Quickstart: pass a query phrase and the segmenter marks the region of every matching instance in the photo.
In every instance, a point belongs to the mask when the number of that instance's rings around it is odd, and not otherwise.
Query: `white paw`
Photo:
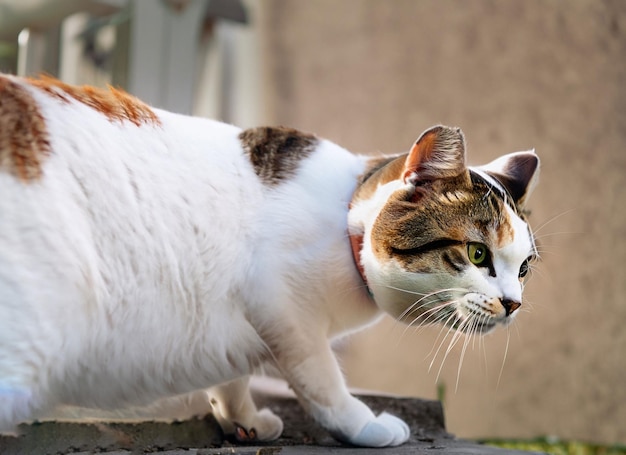
[[[380,447],[397,446],[407,441],[410,435],[410,430],[407,424],[402,420],[388,413],[382,413],[373,420],[369,421],[356,436],[345,440],[351,444],[366,447]]]
[[[259,411],[252,416],[241,416],[232,420],[226,419],[221,415],[214,413],[223,431],[227,434],[233,434],[238,441],[244,442],[267,441],[275,440],[282,434],[283,428],[283,421],[270,410],[265,408]]]
[[[266,408],[259,410],[253,421],[254,428],[256,431],[256,439],[260,441],[269,441],[277,439],[282,434],[283,428],[283,421],[270,410]]]

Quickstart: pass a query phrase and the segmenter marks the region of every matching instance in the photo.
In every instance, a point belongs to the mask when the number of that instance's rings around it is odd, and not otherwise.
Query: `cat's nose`
[[[521,306],[521,302],[518,302],[510,299],[504,298],[502,300],[501,298],[501,303],[505,310],[506,314],[506,316],[509,316]]]

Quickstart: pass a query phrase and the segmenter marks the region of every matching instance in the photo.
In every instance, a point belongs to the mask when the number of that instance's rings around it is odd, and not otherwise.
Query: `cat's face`
[[[369,217],[370,223],[363,223],[363,240],[360,258],[366,281],[378,305],[396,318],[410,324],[441,323],[465,332],[484,333],[501,324],[508,324],[521,304],[524,281],[536,253],[533,236],[523,216],[523,204],[537,176],[538,160],[534,152],[524,152],[505,156],[481,168],[466,168],[464,161],[464,139],[459,129],[436,127],[423,134],[408,156],[399,158],[374,172],[355,194],[350,220]]]

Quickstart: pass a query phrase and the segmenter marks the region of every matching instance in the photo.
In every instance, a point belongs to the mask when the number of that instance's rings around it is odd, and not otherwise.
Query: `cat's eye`
[[[529,261],[527,258],[522,264],[519,271],[519,277],[520,279],[526,277],[528,273],[530,268],[529,265]]]
[[[486,266],[488,262],[489,256],[489,251],[486,245],[479,243],[471,242],[473,243],[468,243],[467,248],[468,256],[470,260],[474,265],[481,266]]]

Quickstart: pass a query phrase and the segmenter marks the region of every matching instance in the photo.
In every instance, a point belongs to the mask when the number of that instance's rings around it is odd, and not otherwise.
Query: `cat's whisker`
[[[489,371],[487,357],[486,345],[485,341],[485,337],[479,337],[479,349],[482,350],[484,363],[485,365],[485,374],[488,378],[489,375],[488,373]]]
[[[457,328],[452,337],[444,355],[439,369],[437,375],[437,381],[439,377],[446,359],[458,342],[460,338],[464,335],[464,332],[473,319],[471,318],[467,318],[462,321]]]
[[[464,359],[465,353],[471,338],[472,338],[473,333],[477,326],[477,320],[473,320],[468,327],[468,332],[465,337],[462,348],[459,360],[459,364],[457,369],[457,373],[455,387],[455,392],[457,392],[459,383],[461,370]]]
[[[498,389],[501,379],[503,373],[504,367],[508,354],[509,347],[510,341],[510,329],[511,328],[507,327],[507,338],[505,346],[505,350],[503,358],[501,367],[499,373],[496,386],[496,389]]]
[[[549,279],[549,276],[543,273],[544,272],[540,269],[542,268],[531,264],[530,269],[530,277],[535,274],[539,275],[542,279]]]
[[[428,293],[426,294],[411,290],[390,285],[389,284],[379,283],[378,285],[385,288],[399,291],[405,293],[413,295],[427,296],[433,293]],[[438,292],[440,291],[434,291],[436,292],[434,293]]]
[[[449,306],[452,306],[457,301],[456,299],[451,301],[446,302],[438,301],[437,305],[427,310],[415,317],[409,325],[412,325],[420,319],[423,319],[419,325],[424,325],[430,317],[431,315],[440,311]],[[429,301],[422,305],[414,309],[409,313],[413,313],[423,308],[427,305],[434,302]],[[426,314],[429,317],[423,318]],[[405,315],[404,317],[408,316],[410,315]]]
[[[455,329],[448,323],[453,319],[457,317],[453,311],[445,321],[442,325],[438,335],[434,342],[430,352],[426,357],[430,356],[434,349],[435,351],[432,355],[432,359],[429,365],[428,371],[430,372],[439,353],[445,341],[450,333],[453,333]],[[440,346],[435,350],[435,349],[442,334],[444,334],[442,339],[438,346]],[[438,380],[438,374],[437,377]]]
[[[401,313],[397,318],[398,321],[401,321],[412,313],[435,301],[435,303],[438,299],[436,297],[438,293],[442,292],[444,291],[437,291],[432,293],[425,295],[409,306],[408,306],[406,310]],[[432,301],[429,300],[420,305],[420,303],[430,297],[435,297],[435,299]]]
[[[422,319],[417,326],[418,327],[428,325],[427,321],[430,319],[431,315],[436,313],[443,308],[452,304],[451,301],[443,304],[440,304],[422,313],[413,319],[410,323],[406,325],[398,340],[398,343],[406,333],[409,328],[414,326],[420,319]],[[418,300],[407,308],[401,315],[396,318],[396,320],[401,322],[411,314],[422,309],[434,302],[429,300],[421,304],[419,303],[429,297],[435,297],[439,293],[445,292],[448,290],[439,290],[426,295]],[[439,300],[436,298],[435,302]],[[423,317],[429,315],[425,318]],[[436,320],[432,322],[436,322]]]
[[[419,325],[415,326],[416,333],[421,333],[426,327],[434,325],[439,323],[440,328],[437,336],[430,351],[423,359],[427,359],[432,353],[442,332],[447,328],[447,320],[449,320],[452,315],[443,310],[436,312],[434,312],[428,317],[426,321],[422,321]],[[432,317],[431,321],[427,320]]]
[[[406,309],[396,320],[400,321],[414,313],[435,302],[441,302],[434,307],[421,314],[412,321],[410,325],[414,323],[424,315],[432,311],[436,311],[452,304],[454,301],[445,302],[436,297],[440,294],[447,293],[460,292],[464,293],[468,291],[458,288],[449,288],[433,292],[424,296]],[[418,306],[419,302],[429,297],[435,297],[435,300],[429,300]],[[427,318],[419,325],[424,325],[424,324],[428,318]]]
[[[539,236],[535,235],[534,238],[536,240],[541,240],[550,237],[560,236],[567,235],[582,235],[586,234],[584,232],[572,231],[561,231],[557,232],[545,233]]]
[[[439,294],[462,291],[460,292],[467,292],[459,288],[443,289],[426,294],[411,305],[395,319],[401,322],[413,314],[434,303],[438,303],[434,307],[422,312],[409,323],[405,325],[405,328],[398,339],[398,344],[410,327],[415,327],[419,328],[436,323],[438,319],[437,314],[445,308],[454,304],[455,301],[443,302],[438,297]],[[428,299],[433,296],[433,299]],[[395,326],[391,329],[394,330]]]
[[[425,294],[407,290],[393,286],[389,285],[384,285],[385,288],[396,290],[410,294],[423,296],[412,304],[395,319],[401,322],[410,312],[419,310],[424,306],[432,302],[426,302],[422,305],[419,305],[423,300],[438,293],[443,291],[435,291],[431,293]],[[407,329],[406,330],[406,326],[402,333],[398,339],[398,344],[399,344]],[[389,332],[393,334],[397,326],[393,326]],[[412,321],[410,325],[416,321]]]
[[[410,328],[415,328],[416,333],[420,333],[426,327],[442,321],[447,315],[445,308],[454,305],[455,301],[451,301],[437,306],[426,311],[413,319],[410,323],[406,324],[405,328],[402,334],[403,337]]]
[[[576,208],[572,208],[554,216],[550,218],[546,221],[541,224],[536,228],[533,231],[535,237],[536,239],[536,234],[542,230],[547,226],[562,217],[577,210]]]
[[[408,326],[410,327],[414,325],[420,319],[419,324],[415,325],[416,329],[422,329],[427,326],[443,321],[448,315],[446,308],[453,306],[457,303],[457,300],[452,300],[454,301],[447,302],[430,309],[416,317]],[[425,314],[428,316],[424,318]]]

